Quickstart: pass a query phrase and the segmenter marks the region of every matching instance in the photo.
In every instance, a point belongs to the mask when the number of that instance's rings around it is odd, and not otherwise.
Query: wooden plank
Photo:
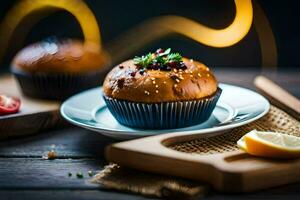
[[[72,179],[74,182],[68,180],[64,173],[73,170],[75,171],[79,169],[84,170],[100,170],[103,160],[101,157],[104,146],[115,141],[106,137],[78,128],[67,128],[69,129],[47,131],[42,134],[16,140],[4,141],[0,142],[0,160],[0,199],[60,199],[136,199],[144,199],[143,197],[119,193],[112,191],[98,191],[99,187],[91,186],[86,183],[87,180],[80,180]],[[208,199],[254,199],[284,197],[289,199],[294,198],[298,200],[300,183],[244,195],[229,195],[219,194],[213,195]],[[216,71],[217,76],[221,82],[234,83],[245,87],[252,88],[252,78],[255,76],[252,70],[246,72],[240,73],[230,69],[221,69]],[[278,76],[273,80],[300,98],[299,81],[299,72],[295,73],[287,73]],[[100,161],[92,159],[82,159],[78,160],[70,159],[60,159],[51,161],[39,159],[43,154],[52,148],[53,143],[58,153],[63,158],[77,158],[88,157],[92,158],[97,157],[101,159]],[[37,157],[35,158],[6,158],[8,157]],[[2,188],[2,184],[6,185],[6,189]],[[60,189],[58,190],[51,190],[47,188]],[[56,170],[60,171],[57,174]],[[259,71],[255,73],[259,74]]]
[[[191,152],[189,153],[179,152],[167,147],[173,144],[179,144],[184,141],[191,141],[195,139],[200,139],[207,136],[206,134],[188,133],[190,134],[180,133],[169,133],[150,137],[133,140],[114,144],[108,147],[106,151],[106,156],[109,161],[116,163],[122,166],[129,167],[144,171],[192,179],[209,183],[217,190],[225,192],[246,192],[268,188],[300,181],[300,175],[298,172],[300,168],[300,159],[281,160],[271,159],[266,159],[249,155],[244,152],[239,150],[226,152],[218,148],[218,141],[222,141],[227,138],[223,136],[222,140],[211,140],[211,144],[215,144],[213,148],[220,153],[196,154]],[[287,118],[291,125],[291,130],[297,126],[297,121],[291,118]],[[189,145],[193,146],[192,141],[184,148],[189,149]],[[284,118],[283,114],[278,114],[278,117]],[[206,143],[203,143],[203,148],[209,150],[205,146]]]
[[[299,199],[300,195],[300,190],[299,192],[300,184],[300,183],[294,183],[296,184],[291,184],[279,187],[275,187],[267,190],[263,190],[255,192],[250,193],[238,194],[231,194],[213,193],[209,199],[210,200],[232,200],[239,199],[243,200],[264,199],[270,199],[274,200],[281,199]]]
[[[158,199],[154,198],[145,197],[138,195],[123,193],[116,192],[112,190],[100,190],[96,189],[82,190],[75,189],[67,190],[63,189],[59,190],[15,190],[11,189],[9,190],[0,190],[0,199],[8,199],[21,200],[26,199],[37,200],[44,199],[42,200],[64,199],[81,200],[85,199],[94,200],[126,200],[130,199],[135,200],[145,200]],[[282,187],[276,188],[253,193],[231,195],[218,193],[212,193],[205,197],[194,198],[195,200],[200,199],[219,200],[246,199],[244,200],[261,199],[299,199],[300,193],[299,189],[300,183],[296,184],[288,185]]]
[[[106,151],[106,156],[109,161],[127,167],[149,172],[180,177],[210,183],[216,190],[226,192],[246,192],[255,191],[276,186],[299,182],[300,180],[300,174],[298,173],[300,166],[300,159],[282,160],[274,160],[255,157],[248,155],[241,151],[237,151],[206,155],[192,154],[184,153],[167,148],[162,144],[169,144],[192,140],[196,137],[200,138],[205,137],[205,133],[200,135],[194,134],[170,133],[161,135],[138,139],[114,144],[108,147]]]
[[[0,191],[0,199],[6,200],[10,199],[17,200],[22,200],[26,199],[35,200],[55,200],[61,199],[82,200],[130,200],[153,200],[158,198],[153,198],[145,197],[138,195],[124,193],[120,193],[112,191],[90,190],[28,190],[24,191],[14,190],[4,190]]]
[[[256,87],[271,103],[271,104],[275,105],[283,110],[295,118],[299,121],[300,119],[300,100],[275,83],[269,79],[263,76],[259,76],[255,79],[254,83]]]
[[[1,190],[6,189],[70,189],[74,188],[79,189],[95,189],[100,187],[95,184],[90,183],[88,179],[92,178],[88,176],[88,171],[96,172],[100,170],[104,164],[103,162],[98,160],[92,159],[62,159],[48,160],[33,158],[0,158],[0,186]],[[77,178],[75,174],[79,172],[83,172],[84,176],[83,178]],[[72,175],[70,178],[67,174],[71,171]]]
[[[41,158],[44,154],[53,149],[57,152],[58,157],[63,158],[95,158],[102,157],[105,146],[112,143],[117,141],[110,138],[97,133],[86,130],[80,128],[70,127],[70,128],[51,130],[40,134],[12,140],[2,141],[0,143],[0,157],[30,157]]]
[[[265,72],[261,72],[260,69],[238,69],[240,70],[229,68],[230,69],[224,68],[216,68],[214,71],[217,78],[219,82],[223,82],[225,83],[232,84],[244,87],[255,90],[255,86],[254,86],[253,82],[256,76],[262,74],[278,84],[285,89],[297,97],[300,98],[300,91],[299,87],[300,83],[300,71],[299,69],[295,69],[291,72],[292,71],[279,71],[276,73]]]
[[[14,96],[19,96],[21,99],[23,103],[23,107],[21,107],[21,111],[24,111],[24,114],[30,114],[38,112],[46,112],[50,110],[57,110],[59,107],[59,102],[57,101],[52,101],[35,99],[29,98],[22,95],[16,80],[10,75],[3,75],[5,76],[0,76],[0,93],[3,93],[7,95]],[[23,114],[22,112],[19,114]]]
[[[39,100],[35,99],[29,98],[23,95],[18,87],[16,80],[10,75],[0,76],[0,94],[5,94],[11,96],[15,96],[21,99],[21,106],[19,112],[15,114],[0,116],[0,139],[10,138],[33,134],[47,128],[53,127],[62,121],[59,113],[59,109],[60,103],[56,101]]]

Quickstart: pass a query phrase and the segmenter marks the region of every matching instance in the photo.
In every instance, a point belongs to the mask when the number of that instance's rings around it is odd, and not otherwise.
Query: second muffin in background
[[[184,58],[178,53],[172,53],[170,49],[165,50],[159,49],[154,53],[152,53],[126,61],[117,66],[106,76],[103,87],[104,93],[104,99],[109,109],[115,118],[123,125],[139,128],[155,129],[174,128],[184,127],[198,124],[207,120],[211,114],[221,94],[221,90],[217,86],[217,82],[212,72],[203,64],[199,62]]]
[[[104,79],[105,70],[103,70],[110,62],[108,55],[104,51],[100,51],[98,44],[86,42],[82,42],[78,40],[71,40],[70,39],[60,41],[56,40],[39,42],[24,48],[17,54],[13,60],[11,68],[12,72],[16,77],[24,94],[31,97],[46,99],[55,99],[60,100],[65,99],[71,95],[89,88],[95,87],[101,83],[101,75]]]

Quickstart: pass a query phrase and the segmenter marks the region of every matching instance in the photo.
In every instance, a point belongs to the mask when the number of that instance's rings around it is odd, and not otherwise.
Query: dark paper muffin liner
[[[77,93],[90,88],[98,86],[103,82],[104,77],[106,73],[103,71],[98,71],[86,73],[78,74],[68,74],[60,73],[56,74],[36,73],[33,74],[12,68],[12,72],[18,81],[21,89],[24,95],[35,98],[46,99],[59,100],[63,100]]]
[[[218,88],[216,93],[210,97],[198,100],[184,101],[167,102],[157,103],[141,103],[119,100],[112,98],[104,96],[103,97],[109,110],[118,122],[124,125],[136,128],[151,129],[165,129],[178,128],[190,126],[202,123],[208,119],[212,113],[221,94],[222,89]]]

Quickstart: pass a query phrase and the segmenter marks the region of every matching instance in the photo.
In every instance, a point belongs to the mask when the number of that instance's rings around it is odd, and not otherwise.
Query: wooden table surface
[[[137,195],[119,192],[105,189],[100,186],[89,183],[90,178],[87,174],[89,170],[96,172],[100,170],[106,163],[103,154],[105,146],[117,141],[90,131],[75,127],[71,127],[51,130],[46,131],[37,135],[24,138],[0,142],[0,199],[104,199],[110,199],[114,200],[121,199],[152,199]],[[278,199],[284,198],[291,199],[300,199],[300,183],[293,184],[248,194],[222,194],[214,192],[207,196],[208,199]],[[258,69],[245,69],[241,70],[233,69],[216,69],[215,72],[220,82],[235,84],[249,88],[254,89],[252,83],[255,76],[261,73]],[[276,74],[272,73],[266,73],[267,76],[299,98],[300,98],[300,70],[292,70],[278,71]],[[55,149],[58,154],[58,158],[54,160],[45,160],[41,157],[51,149]],[[76,172],[84,172],[84,178],[80,179],[76,178]],[[68,172],[72,172],[72,177],[68,177]]]

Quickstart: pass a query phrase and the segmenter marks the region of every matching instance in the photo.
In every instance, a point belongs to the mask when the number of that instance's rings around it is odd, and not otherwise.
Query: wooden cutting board
[[[186,153],[168,148],[173,144],[177,144],[182,142],[189,141],[203,137],[208,137],[208,135],[186,135],[181,133],[175,134],[172,133],[168,134],[155,136],[124,142],[113,144],[106,149],[106,156],[109,161],[116,163],[120,165],[144,171],[167,175],[171,175],[205,182],[209,183],[217,190],[225,192],[247,192],[281,185],[298,181],[300,181],[300,159],[288,160],[277,160],[265,159],[251,156],[239,150],[222,153],[207,154],[203,155],[195,153]]]
[[[6,95],[19,97],[21,100],[21,105],[20,112],[15,114],[10,115],[0,116],[0,139],[4,139],[36,133],[43,129],[52,127],[56,125],[62,121],[59,113],[59,109],[60,103],[56,101],[50,101],[33,99],[23,96],[21,92],[15,79],[10,75],[0,76],[0,94],[6,94]]]

